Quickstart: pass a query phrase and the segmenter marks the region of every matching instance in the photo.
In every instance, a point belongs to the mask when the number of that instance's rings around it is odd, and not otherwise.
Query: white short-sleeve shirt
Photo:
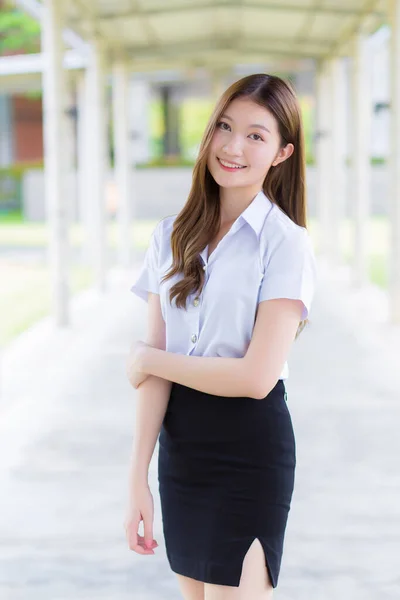
[[[205,274],[205,282],[201,293],[188,295],[187,309],[175,307],[175,297],[171,306],[169,299],[169,290],[183,275],[177,275],[161,283],[161,279],[169,270],[172,264],[172,254],[170,240],[175,215],[164,218],[155,228],[141,270],[130,291],[147,301],[149,292],[159,293],[162,313],[166,326],[166,350],[175,353],[199,356],[244,357],[250,343],[258,304],[263,301],[276,298],[300,299],[303,303],[302,320],[308,317],[316,285],[317,269],[313,245],[307,229],[296,224],[275,204],[268,199],[262,190],[236,220],[208,259],[208,245],[200,254]],[[287,379],[289,374],[287,362],[279,379]]]

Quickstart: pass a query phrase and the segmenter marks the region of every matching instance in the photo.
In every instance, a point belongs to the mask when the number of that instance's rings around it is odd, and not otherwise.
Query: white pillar
[[[390,164],[391,183],[390,200],[390,212],[391,242],[389,246],[390,260],[389,294],[390,298],[390,320],[396,324],[400,324],[400,0],[390,0],[389,4],[391,32],[390,54],[391,88],[391,141]]]
[[[224,78],[228,73],[228,71],[221,69],[210,69],[211,84],[212,96],[214,101],[217,102],[220,98],[228,86],[225,82]]]
[[[370,177],[371,173],[370,156],[371,122],[372,117],[370,75],[367,47],[367,39],[365,34],[360,31],[355,35],[354,42],[352,73],[352,127],[351,162],[352,167],[351,202],[353,211],[354,235],[353,279],[357,287],[366,284],[369,278],[368,269],[368,231],[370,211]]]
[[[130,156],[131,166],[141,162],[146,162],[151,158],[150,143],[150,124],[149,107],[151,103],[151,90],[149,82],[130,77],[128,95],[129,100],[128,105],[129,132],[130,134]]]
[[[114,143],[114,164],[117,193],[118,241],[118,263],[128,269],[131,265],[131,206],[132,196],[134,192],[131,188],[131,167],[129,147],[130,143],[128,109],[128,96],[129,86],[127,65],[122,61],[117,61],[114,66],[113,77],[113,121]]]
[[[330,241],[331,240],[330,231],[332,176],[332,172],[330,164],[332,160],[331,119],[331,79],[328,66],[326,63],[320,63],[317,68],[316,79],[317,111],[317,127],[316,150],[317,174],[317,209],[319,225],[319,253],[322,258],[330,263],[330,256],[331,252]]]
[[[88,87],[87,91],[88,97],[87,125],[89,129],[88,150],[88,173],[90,173],[90,186],[87,187],[91,226],[90,231],[91,237],[92,261],[95,273],[95,284],[99,291],[104,291],[106,287],[106,207],[105,202],[106,162],[106,135],[105,96],[104,53],[99,40],[94,37],[90,43],[90,53],[88,65],[87,82]]]
[[[332,152],[331,165],[332,185],[329,234],[330,238],[329,244],[332,263],[338,265],[342,262],[340,230],[345,211],[346,189],[346,174],[345,170],[346,146],[346,104],[345,87],[346,83],[344,65],[344,60],[340,57],[333,59],[330,66],[331,70],[332,84],[332,114],[331,123]]]
[[[9,95],[0,93],[0,129],[1,133],[0,138],[0,166],[7,166],[14,163],[13,135],[12,126],[12,97]]]
[[[63,0],[44,0],[43,5],[42,34],[42,48],[44,60],[43,81],[44,147],[45,179],[45,190],[49,229],[49,257],[51,274],[52,296],[52,308],[57,326],[66,326],[69,322],[68,248],[68,239],[67,235],[68,221],[67,198],[65,192],[65,176],[64,147],[62,142],[65,138],[66,131],[65,98],[65,73],[63,67],[63,47],[62,36],[63,14]]]
[[[75,127],[75,116],[74,114],[76,98],[76,86],[75,73],[70,71],[66,71],[65,76],[65,107],[67,116],[66,121],[66,131],[63,146],[63,161],[65,164],[66,178],[65,191],[68,199],[66,206],[69,224],[75,222],[77,211],[77,195],[78,191],[77,187],[76,170],[76,157],[75,152],[76,148]]]
[[[94,254],[92,246],[95,235],[92,233],[91,210],[91,204],[90,200],[91,192],[91,174],[89,170],[91,160],[90,155],[91,146],[90,141],[91,134],[90,127],[90,96],[88,88],[88,71],[84,70],[79,74],[77,94],[78,115],[77,128],[77,183],[79,203],[79,216],[83,234],[81,251],[84,263],[91,264]]]

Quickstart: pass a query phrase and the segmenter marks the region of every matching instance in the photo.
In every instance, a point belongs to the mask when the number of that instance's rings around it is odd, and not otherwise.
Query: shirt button
[[[205,271],[206,270],[206,266],[203,266],[203,270]]]
[[[191,338],[191,340],[194,344],[197,340],[197,335],[195,334],[193,334]]]
[[[193,304],[196,308],[199,304],[199,298],[195,298],[193,302]]]

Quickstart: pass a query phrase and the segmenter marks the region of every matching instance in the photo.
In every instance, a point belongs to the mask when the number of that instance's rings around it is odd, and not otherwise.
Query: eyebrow
[[[258,128],[262,129],[271,134],[270,130],[265,127],[264,125],[258,124],[252,124],[248,126],[251,127]],[[225,118],[233,122],[234,121],[232,118],[225,114],[221,115],[221,118]]]

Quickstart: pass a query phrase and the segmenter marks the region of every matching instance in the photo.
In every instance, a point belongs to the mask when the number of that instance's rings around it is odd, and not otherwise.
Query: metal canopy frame
[[[64,29],[64,42],[85,57],[88,45],[94,38],[102,43],[111,60],[121,56],[130,64],[131,69],[138,72],[200,68],[231,68],[235,65],[273,64],[277,70],[307,69],[310,61],[321,61],[351,53],[351,40],[359,29],[371,34],[388,21],[386,0],[279,0],[153,0],[70,0],[67,4],[66,25]],[[19,5],[37,18],[41,19],[42,7],[41,0],[15,0]]]
[[[87,42],[94,37],[102,41],[112,57],[124,56],[137,71],[189,67],[231,67],[236,64],[247,64],[273,61],[279,70],[289,59],[301,68],[303,62],[311,59],[317,61],[348,54],[351,50],[349,42],[360,28],[370,34],[387,21],[386,0],[267,0],[70,0],[67,10],[67,27]],[[266,33],[262,37],[263,25]]]
[[[336,6],[332,4],[328,5],[298,4],[285,4],[277,2],[269,2],[261,3],[236,0],[223,1],[219,0],[193,4],[174,4],[173,6],[167,5],[155,8],[145,8],[145,7],[118,13],[112,12],[100,15],[102,19],[111,20],[124,18],[141,17],[162,16],[173,13],[198,12],[204,10],[222,9],[243,10],[256,10],[260,12],[283,12],[333,15],[346,16],[363,16],[364,12],[362,9],[347,7],[344,5]],[[384,11],[373,10],[372,15],[379,17],[384,16]]]

